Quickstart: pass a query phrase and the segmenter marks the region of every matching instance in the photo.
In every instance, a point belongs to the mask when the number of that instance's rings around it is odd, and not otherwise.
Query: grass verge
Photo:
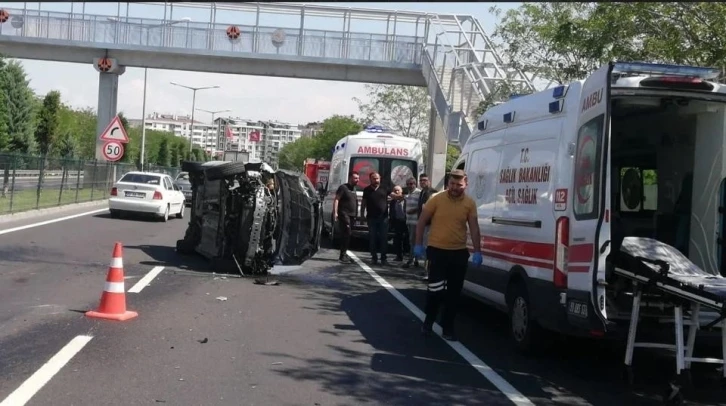
[[[15,213],[31,210],[48,208],[109,198],[107,189],[93,188],[84,188],[82,189],[66,189],[61,193],[60,189],[50,189],[42,190],[38,200],[37,190],[25,190],[17,191],[11,194],[9,193],[4,197],[0,197],[0,215]]]

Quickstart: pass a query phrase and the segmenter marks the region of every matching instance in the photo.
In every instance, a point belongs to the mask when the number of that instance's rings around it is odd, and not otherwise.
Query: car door
[[[319,250],[323,218],[322,211],[322,203],[314,186],[306,176],[301,174],[280,170],[275,173],[276,182],[279,186],[278,193],[278,224],[275,237],[277,244],[275,256],[285,265],[298,265],[310,258]]]

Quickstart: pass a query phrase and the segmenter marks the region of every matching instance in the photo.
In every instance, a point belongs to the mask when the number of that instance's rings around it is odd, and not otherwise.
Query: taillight
[[[713,90],[714,86],[700,78],[695,77],[673,76],[657,76],[647,78],[640,81],[640,86],[664,88],[683,89],[708,90]]]
[[[117,196],[117,188],[115,187],[114,186],[111,190],[110,195],[113,196]]]
[[[555,287],[563,289],[567,288],[568,282],[568,262],[569,240],[569,218],[564,216],[557,219],[556,224],[555,249],[555,253],[553,273],[553,282]]]
[[[163,197],[161,192],[157,191],[155,191],[153,196],[153,200],[163,200]]]

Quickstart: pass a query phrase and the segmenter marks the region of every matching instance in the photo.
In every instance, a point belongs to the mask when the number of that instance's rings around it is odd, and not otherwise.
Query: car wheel
[[[162,217],[161,216],[161,221],[166,222],[169,220],[169,205],[167,205],[165,209],[165,211]]]
[[[180,211],[176,216],[177,218],[182,219],[184,218],[185,206],[185,205],[183,202],[181,205]]]
[[[523,282],[517,282],[511,288],[509,304],[510,334],[517,349],[523,353],[534,353],[539,347],[540,341],[542,337],[541,329],[537,323],[532,317],[530,304],[527,291]]]
[[[213,166],[206,169],[205,173],[207,179],[211,181],[220,179],[231,176],[239,175],[245,173],[246,171],[244,162],[228,162],[230,163],[222,164],[217,166]]]

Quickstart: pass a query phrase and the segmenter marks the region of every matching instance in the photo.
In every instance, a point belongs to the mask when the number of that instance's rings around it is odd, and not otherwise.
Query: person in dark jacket
[[[345,263],[350,263],[347,253],[349,246],[352,229],[354,223],[357,210],[357,197],[355,191],[355,187],[359,180],[359,174],[354,171],[350,173],[347,183],[340,186],[336,192],[333,203],[334,223],[333,227],[337,226],[341,235],[340,246],[339,261]]]
[[[407,218],[406,211],[406,202],[403,196],[403,189],[399,186],[394,186],[392,199],[389,205],[389,227],[394,231],[394,251],[396,255],[396,261],[400,262],[403,261],[403,254],[407,253],[411,250],[408,232],[408,228],[406,222]]]

